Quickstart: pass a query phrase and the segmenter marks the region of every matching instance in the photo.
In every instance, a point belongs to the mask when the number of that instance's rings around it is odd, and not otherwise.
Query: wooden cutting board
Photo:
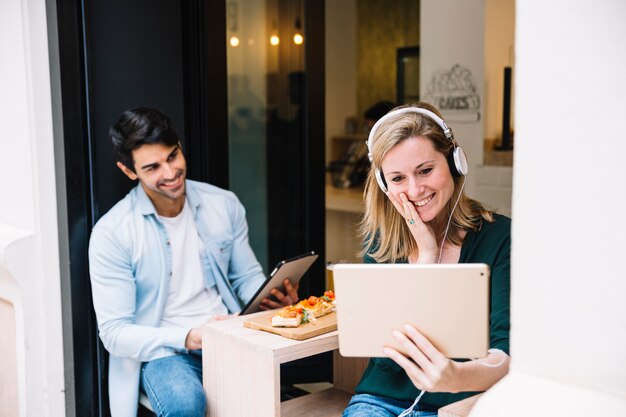
[[[248,328],[270,332],[288,338],[298,340],[303,340],[326,333],[336,330],[337,326],[336,311],[321,317],[312,322],[303,324],[296,328],[271,327],[271,319],[276,313],[276,311],[270,311],[266,314],[256,315],[244,321],[243,325]]]

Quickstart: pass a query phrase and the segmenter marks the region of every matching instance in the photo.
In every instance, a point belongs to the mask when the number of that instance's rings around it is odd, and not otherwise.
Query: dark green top
[[[510,240],[511,220],[505,216],[494,214],[494,223],[483,221],[480,230],[468,232],[462,245],[459,263],[485,263],[489,265],[491,270],[491,281],[490,290],[491,294],[490,317],[490,348],[497,348],[509,354],[510,302]],[[357,394],[366,393],[406,401],[413,401],[419,393],[402,368],[390,359],[386,358],[372,358],[360,382],[356,388]],[[432,393],[426,392],[420,401],[420,405],[426,408],[436,409],[476,394],[475,392],[465,392],[457,394],[445,393]],[[365,255],[364,262],[369,263],[376,263],[369,255]]]

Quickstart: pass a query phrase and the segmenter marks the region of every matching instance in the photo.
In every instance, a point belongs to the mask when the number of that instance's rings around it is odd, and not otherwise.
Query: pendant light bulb
[[[293,37],[293,41],[295,45],[300,45],[303,43],[304,39],[302,33],[301,35],[302,24],[301,26],[301,21],[299,17],[297,17],[295,21],[295,33]]]

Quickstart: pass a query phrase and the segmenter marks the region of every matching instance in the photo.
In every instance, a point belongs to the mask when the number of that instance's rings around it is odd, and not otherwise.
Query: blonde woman
[[[447,359],[417,328],[406,325],[403,331],[392,334],[410,355],[406,357],[392,348],[383,349],[388,358],[375,358],[371,360],[343,417],[374,416],[436,416],[439,408],[489,388],[508,372],[509,359],[510,219],[489,210],[481,203],[466,196],[463,190],[468,169],[465,156],[438,110],[427,102],[414,105],[394,109],[377,122],[370,133],[368,144],[372,166],[367,180],[365,193],[366,211],[361,226],[361,234],[364,240],[364,262],[369,263],[487,263],[491,269],[490,349],[487,357],[476,361]],[[389,289],[391,294],[402,289]]]

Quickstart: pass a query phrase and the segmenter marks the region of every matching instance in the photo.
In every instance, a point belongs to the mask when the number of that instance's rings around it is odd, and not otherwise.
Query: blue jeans
[[[366,394],[358,394],[353,396],[343,414],[343,417],[396,417],[412,405],[412,401],[408,402],[395,400],[393,399]],[[414,409],[407,417],[426,417],[437,416],[437,411],[421,410],[419,404]]]
[[[202,356],[201,349],[184,354],[178,354],[143,363],[141,370],[141,389],[148,397],[152,406],[158,417],[204,417],[207,405],[206,397],[202,385]]]

